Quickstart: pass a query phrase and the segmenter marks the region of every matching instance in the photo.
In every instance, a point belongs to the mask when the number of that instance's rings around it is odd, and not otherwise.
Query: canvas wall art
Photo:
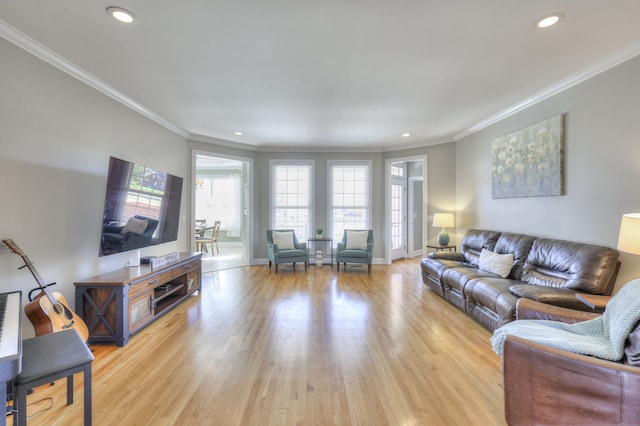
[[[492,154],[492,198],[551,196],[563,195],[564,189],[563,156],[563,116],[559,115],[552,118],[498,138],[493,141],[491,146]]]

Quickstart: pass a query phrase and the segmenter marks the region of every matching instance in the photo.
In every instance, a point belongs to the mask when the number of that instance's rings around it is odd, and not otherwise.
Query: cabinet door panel
[[[152,290],[129,301],[129,331],[131,332],[147,322],[153,317],[154,312],[152,302],[153,304],[153,297],[154,293]]]

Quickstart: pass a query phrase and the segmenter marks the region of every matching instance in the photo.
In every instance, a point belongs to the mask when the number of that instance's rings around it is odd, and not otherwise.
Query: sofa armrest
[[[524,284],[515,284],[509,287],[510,292],[517,297],[531,299],[543,303],[577,310],[588,311],[592,311],[588,306],[576,298],[577,291],[564,288],[559,288],[540,285]]]
[[[464,256],[460,253],[459,252],[439,251],[435,251],[437,252],[432,252],[428,254],[428,257],[432,259],[440,259],[458,261],[464,262],[465,260]]]
[[[592,319],[600,316],[599,314],[565,308],[539,302],[525,298],[521,298],[517,300],[516,309],[516,320],[529,319],[544,320],[559,321],[567,323],[574,323]]]
[[[508,424],[635,424],[640,417],[640,404],[636,403],[640,388],[640,368],[573,353],[538,344],[510,335],[505,342],[503,363],[505,415]]]
[[[278,249],[277,244],[272,243],[268,243],[267,246],[267,250],[270,255],[274,256],[278,253]]]

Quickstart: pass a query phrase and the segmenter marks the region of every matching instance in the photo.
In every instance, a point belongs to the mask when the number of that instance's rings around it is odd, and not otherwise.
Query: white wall
[[[620,221],[623,213],[640,212],[640,199],[638,192],[640,175],[640,57],[631,60],[466,138],[456,143],[456,199],[458,212],[458,238],[467,228],[481,228],[515,232],[616,247]],[[491,199],[491,163],[490,144],[495,138],[549,118],[558,114],[565,114],[565,196],[500,199]],[[625,283],[640,276],[640,257],[622,253],[621,258],[622,264],[615,290]]]
[[[51,289],[62,293],[74,310],[75,304],[74,281],[121,267],[128,262],[128,253],[98,258],[101,223],[109,155],[141,163],[185,178],[185,185],[189,182],[187,141],[4,40],[0,39],[0,203],[0,238],[13,240],[27,255],[45,281],[59,283]],[[23,261],[2,245],[0,249],[0,292],[23,290],[23,302],[29,290],[37,285],[27,269],[17,270]],[[178,241],[142,250],[143,255],[160,254],[188,250],[185,224],[181,223]],[[29,321],[23,316],[23,336],[33,336],[33,329]],[[182,212],[186,213],[188,191],[183,190]]]

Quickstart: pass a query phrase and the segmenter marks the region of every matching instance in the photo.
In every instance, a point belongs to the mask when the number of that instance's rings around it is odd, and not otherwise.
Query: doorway
[[[195,155],[193,217],[194,240],[195,249],[202,252],[202,271],[206,272],[245,266],[250,263],[249,254],[249,186],[250,162],[234,158],[228,158],[199,153]]]
[[[388,219],[385,227],[386,239],[385,256],[388,264],[397,259],[410,258],[424,255],[424,249],[425,233],[427,228],[425,224],[426,216],[426,188],[425,181],[426,156],[418,156],[405,158],[389,160],[385,162],[387,188],[386,207],[386,215]]]

